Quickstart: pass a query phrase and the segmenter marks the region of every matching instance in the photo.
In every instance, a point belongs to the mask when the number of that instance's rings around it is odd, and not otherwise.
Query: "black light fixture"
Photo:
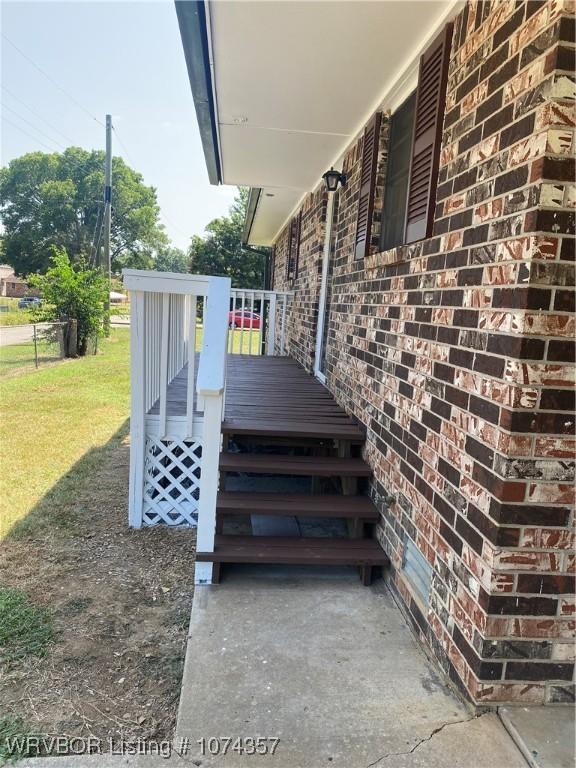
[[[344,187],[346,183],[346,176],[343,172],[338,171],[331,167],[331,169],[323,174],[322,178],[325,182],[328,192],[334,192],[337,190],[339,182]]]

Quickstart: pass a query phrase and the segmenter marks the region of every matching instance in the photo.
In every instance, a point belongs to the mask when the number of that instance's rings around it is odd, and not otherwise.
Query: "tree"
[[[0,171],[0,209],[4,226],[3,240],[5,253],[3,257],[20,274],[47,271],[51,246],[65,249],[72,261],[90,258],[94,235],[100,224],[104,183],[104,152],[71,147],[60,153],[31,152],[15,159]],[[112,270],[116,271],[125,266],[145,268],[151,266],[157,249],[167,244],[167,238],[158,222],[159,210],[155,189],[144,185],[141,175],[126,165],[120,157],[113,157],[113,203],[111,233]]]
[[[266,256],[242,246],[242,235],[248,199],[248,188],[239,188],[238,193],[229,211],[229,215],[215,219],[206,226],[206,237],[193,236],[188,254],[190,259],[190,271],[194,273],[231,277],[233,287],[244,288],[263,288]]]
[[[77,321],[77,353],[85,356],[89,341],[101,335],[107,315],[105,307],[109,289],[108,281],[99,269],[89,268],[80,259],[73,264],[64,249],[52,247],[50,258],[50,265],[45,275],[32,275],[29,280],[30,285],[40,290],[44,304],[40,312],[42,320],[61,320],[63,317]]]
[[[156,255],[154,265],[154,269],[160,271],[186,273],[189,271],[189,260],[185,252],[178,248],[170,246],[166,246],[159,249]]]

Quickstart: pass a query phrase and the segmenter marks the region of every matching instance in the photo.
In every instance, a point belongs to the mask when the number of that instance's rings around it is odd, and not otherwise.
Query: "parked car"
[[[23,309],[31,308],[42,304],[42,300],[38,297],[32,296],[25,296],[19,300],[18,304],[18,308]]]
[[[228,322],[230,328],[243,328],[260,329],[260,315],[254,312],[237,310],[237,311],[229,311]]]

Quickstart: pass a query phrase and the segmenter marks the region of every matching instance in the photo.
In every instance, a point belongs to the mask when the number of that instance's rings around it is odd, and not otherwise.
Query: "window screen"
[[[412,140],[416,99],[416,91],[392,114],[386,180],[384,198],[383,221],[381,243],[381,250],[387,250],[404,243],[404,235]]]

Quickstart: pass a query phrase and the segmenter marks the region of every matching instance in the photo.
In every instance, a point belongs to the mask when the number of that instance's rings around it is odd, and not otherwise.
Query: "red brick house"
[[[27,294],[28,288],[27,284],[25,280],[16,276],[13,268],[8,265],[0,265],[0,296],[7,297],[20,298]]]
[[[322,381],[340,405],[368,429],[364,455],[374,472],[369,491],[381,514],[376,536],[391,560],[390,582],[421,638],[453,681],[476,703],[558,703],[574,701],[574,233],[574,9],[571,0],[362,3],[176,3],[210,179],[214,183],[250,185],[251,193],[244,239],[253,246],[272,246],[271,288],[294,292],[287,324],[287,351],[310,373]],[[337,191],[329,193],[322,175],[333,166],[340,173]]]

